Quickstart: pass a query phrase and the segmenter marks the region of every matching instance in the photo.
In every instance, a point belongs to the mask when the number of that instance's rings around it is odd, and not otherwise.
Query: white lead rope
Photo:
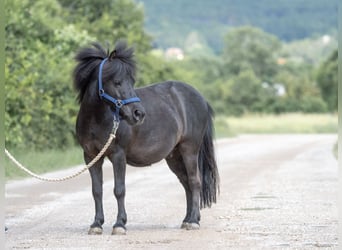
[[[113,140],[115,137],[116,131],[118,127],[118,123],[114,122],[113,130],[108,139],[106,143],[102,149],[94,159],[90,162],[82,169],[75,173],[71,175],[60,178],[47,178],[36,174],[31,171],[24,166],[11,155],[7,149],[5,149],[5,153],[13,162],[16,166],[31,176],[35,178],[43,181],[52,182],[60,182],[68,180],[78,176],[88,169],[92,167],[104,154],[111,144]]]

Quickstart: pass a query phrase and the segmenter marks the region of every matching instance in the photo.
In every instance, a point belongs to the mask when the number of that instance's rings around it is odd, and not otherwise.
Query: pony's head
[[[127,48],[126,42],[118,42],[112,52],[107,52],[98,44],[93,44],[93,47],[83,49],[75,56],[78,63],[74,71],[74,87],[79,91],[78,99],[80,103],[84,100],[86,91],[89,87],[93,87],[90,91],[95,93],[99,99],[109,105],[117,118],[119,118],[119,116],[130,124],[135,125],[143,122],[145,115],[145,111],[143,107],[140,103],[140,99],[136,95],[134,88],[136,68],[133,56],[133,48]],[[96,81],[95,88],[93,88],[94,84],[89,84]]]

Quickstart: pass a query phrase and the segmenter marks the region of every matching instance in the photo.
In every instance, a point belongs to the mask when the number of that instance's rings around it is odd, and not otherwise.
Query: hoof
[[[92,227],[94,228],[90,228],[88,232],[88,235],[101,235],[103,231],[103,229],[99,227]]]
[[[126,235],[126,229],[122,227],[113,227],[112,234],[113,235]]]
[[[189,223],[187,222],[183,222],[181,225],[181,229],[186,229]]]
[[[200,225],[196,223],[193,223],[183,222],[181,226],[181,229],[192,230],[198,230],[200,229]]]

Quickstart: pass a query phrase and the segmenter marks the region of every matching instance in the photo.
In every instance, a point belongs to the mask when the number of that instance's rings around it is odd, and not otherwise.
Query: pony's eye
[[[116,87],[120,87],[121,86],[121,82],[119,81],[114,81],[115,88]]]

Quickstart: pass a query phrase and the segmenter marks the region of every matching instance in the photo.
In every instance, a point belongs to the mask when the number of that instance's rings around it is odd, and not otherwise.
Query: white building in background
[[[286,89],[284,85],[280,83],[276,83],[272,86],[275,88],[277,96],[282,96],[286,95]]]
[[[276,96],[282,96],[286,95],[286,89],[284,85],[285,84],[279,83],[275,83],[272,85],[268,84],[270,83],[264,82],[263,82],[261,86],[266,89],[269,88],[273,88],[275,91]]]
[[[175,47],[170,47],[172,48],[168,48],[165,52],[165,55],[166,59],[171,60],[183,60],[184,58],[184,53],[182,49]]]

